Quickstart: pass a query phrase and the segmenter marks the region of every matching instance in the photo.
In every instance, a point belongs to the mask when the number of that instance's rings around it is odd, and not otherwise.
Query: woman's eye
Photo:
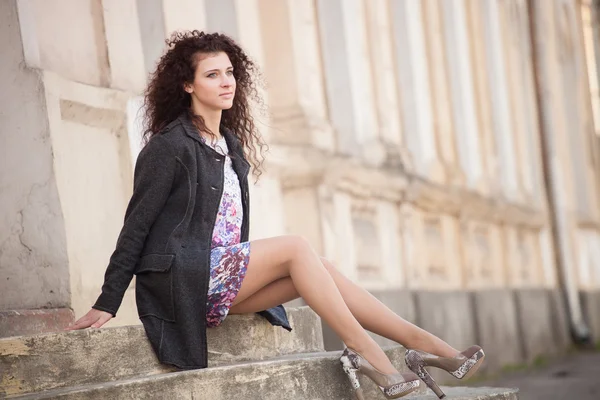
[[[228,73],[226,74],[230,75],[233,75],[233,71],[231,70],[226,72]]]

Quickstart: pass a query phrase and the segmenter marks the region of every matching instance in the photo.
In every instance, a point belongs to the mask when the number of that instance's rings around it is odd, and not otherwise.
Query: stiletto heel
[[[419,367],[419,372],[417,374],[430,389],[437,395],[439,399],[443,399],[446,395],[445,394],[440,388],[432,377],[427,370],[423,367],[421,367],[420,369]]]
[[[396,399],[404,396],[420,387],[420,381],[418,376],[413,373],[406,373],[384,374],[371,365],[366,359],[352,349],[346,348],[340,358],[343,369],[350,381],[355,392],[356,400],[364,400],[364,396],[356,373],[362,374],[372,380],[380,389],[387,399]]]
[[[429,373],[425,368],[426,364],[422,357],[421,357],[419,353],[413,350],[406,350],[406,363],[409,368],[418,375],[419,378],[441,399],[445,397],[444,393],[439,387],[435,381]]]
[[[364,397],[360,383],[356,374],[358,370],[353,367],[348,357],[343,357],[340,359],[344,371],[350,381],[355,393],[356,400],[365,400]]]

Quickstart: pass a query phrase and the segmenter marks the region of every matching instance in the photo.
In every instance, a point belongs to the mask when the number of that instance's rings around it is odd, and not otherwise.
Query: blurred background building
[[[56,330],[87,312],[98,296],[109,257],[114,248],[132,186],[133,165],[140,146],[139,107],[147,76],[164,50],[164,40],[173,30],[194,29],[225,32],[237,40],[263,69],[270,117],[256,116],[271,148],[263,177],[253,189],[252,239],[290,233],[306,236],[318,252],[406,318],[435,333],[457,347],[478,343],[487,349],[490,368],[532,360],[539,356],[563,352],[575,341],[600,342],[600,54],[599,1],[588,0],[3,0],[0,4],[0,102],[0,337]],[[117,317],[108,326],[138,324],[132,283]],[[325,327],[328,348],[340,345]]]

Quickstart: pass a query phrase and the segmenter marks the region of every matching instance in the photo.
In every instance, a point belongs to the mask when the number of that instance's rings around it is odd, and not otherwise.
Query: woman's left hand
[[[82,329],[90,327],[95,328],[99,328],[107,322],[114,317],[110,313],[103,311],[95,309],[91,309],[89,312],[74,323],[65,328],[66,331],[73,330]]]

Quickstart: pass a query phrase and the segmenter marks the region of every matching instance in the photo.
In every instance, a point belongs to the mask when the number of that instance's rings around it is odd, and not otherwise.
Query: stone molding
[[[394,168],[369,166],[357,158],[334,154],[307,146],[271,145],[274,157],[266,163],[269,170],[274,170],[281,180],[283,190],[309,186],[327,185],[334,189],[344,191],[361,198],[375,198],[402,203],[410,203],[424,211],[459,216],[464,219],[484,221],[491,223],[517,225],[532,229],[540,229],[548,224],[547,210],[509,202],[508,199],[487,197],[476,191],[454,186],[441,185],[407,171],[400,165]]]

